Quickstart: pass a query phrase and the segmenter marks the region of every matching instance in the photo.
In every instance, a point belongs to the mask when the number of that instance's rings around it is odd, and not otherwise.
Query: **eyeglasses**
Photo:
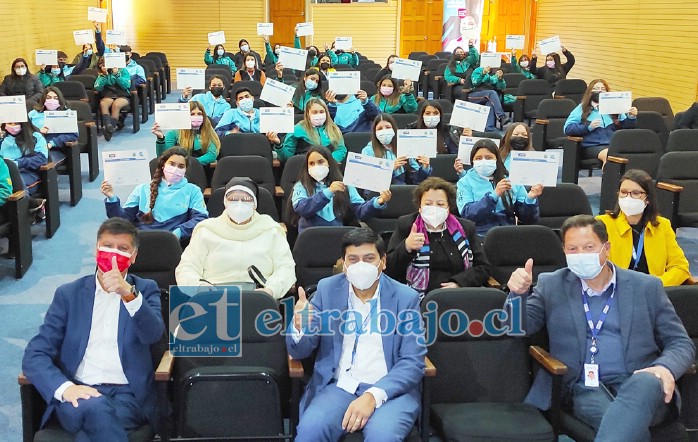
[[[634,199],[640,199],[644,197],[647,193],[643,191],[637,190],[630,191],[624,190],[622,190],[622,189],[618,191],[618,195],[623,198],[627,197],[629,195]]]

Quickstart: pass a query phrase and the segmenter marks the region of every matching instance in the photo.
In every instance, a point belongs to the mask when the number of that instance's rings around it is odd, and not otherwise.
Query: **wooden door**
[[[443,0],[401,0],[400,29],[400,56],[407,57],[410,52],[422,51],[432,54],[441,50],[441,35],[443,24]]]
[[[481,36],[481,49],[485,50],[488,41],[496,36],[497,44],[497,51],[502,52],[509,52],[506,48],[506,35],[526,35],[526,44],[524,50],[517,52],[529,54],[535,43],[535,22],[536,18],[535,13],[536,2],[532,0],[509,0],[495,3],[486,2],[484,6],[483,19],[483,26]]]
[[[306,22],[305,9],[305,0],[269,0],[270,12],[270,22],[274,23],[274,35],[270,38],[272,45],[277,43],[284,46],[293,47],[295,25],[298,23]],[[301,37],[301,44],[305,47],[304,41],[306,37]]]

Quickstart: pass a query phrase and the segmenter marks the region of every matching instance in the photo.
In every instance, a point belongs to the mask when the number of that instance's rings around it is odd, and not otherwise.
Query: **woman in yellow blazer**
[[[598,216],[606,225],[611,246],[609,259],[619,267],[631,269],[659,277],[665,286],[673,286],[680,285],[690,277],[689,265],[684,253],[677,243],[675,234],[671,227],[669,220],[658,215],[657,202],[652,179],[647,173],[641,170],[634,169],[626,172],[621,180],[616,208],[608,214]]]

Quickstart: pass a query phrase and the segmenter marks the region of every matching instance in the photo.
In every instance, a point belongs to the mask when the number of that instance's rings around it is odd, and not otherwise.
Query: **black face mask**
[[[219,97],[223,94],[224,88],[222,87],[213,87],[209,89],[214,97]]]
[[[311,57],[315,57],[317,54],[318,53],[314,50],[309,50],[308,55]]]
[[[522,151],[526,149],[528,147],[529,143],[529,139],[525,137],[517,136],[512,136],[510,140],[510,142],[512,149],[518,151]]]
[[[461,61],[465,59],[465,55],[463,54],[459,54],[455,56],[455,58],[457,61]]]
[[[347,98],[347,94],[337,94],[335,98],[339,101],[343,101]]]
[[[130,56],[126,56],[125,59],[126,64],[128,64],[130,62],[131,58]]]
[[[592,92],[591,97],[591,101],[598,103],[599,102],[599,98],[600,94],[599,92]]]
[[[324,62],[320,64],[321,71],[322,70],[327,70],[330,66],[330,64],[326,62]]]

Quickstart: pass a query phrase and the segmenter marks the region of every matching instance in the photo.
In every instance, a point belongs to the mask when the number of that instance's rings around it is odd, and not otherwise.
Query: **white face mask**
[[[326,121],[326,117],[327,118],[325,113],[321,113],[323,114],[314,114],[310,116],[310,119],[311,123],[314,127],[318,127],[324,125]]]
[[[390,144],[393,139],[395,135],[395,131],[391,128],[387,128],[385,129],[381,129],[376,131],[376,137],[380,143],[386,145]]]
[[[422,206],[420,214],[422,218],[427,225],[432,228],[437,228],[443,224],[447,220],[449,213],[447,208],[436,206],[430,205],[428,206]]]
[[[217,55],[219,56],[223,56],[224,54],[224,50],[222,49],[218,49],[217,51]]]
[[[529,62],[527,61],[522,61],[519,63],[520,67],[525,68],[527,68],[529,66]]]
[[[251,69],[255,67],[255,61],[253,60],[249,60],[245,62],[247,69]]]
[[[240,48],[241,51],[244,52],[248,52],[249,50],[249,45],[245,44],[243,44]]]
[[[328,176],[329,172],[329,167],[322,165],[315,166],[311,166],[308,170],[309,175],[318,182],[322,181]]]
[[[473,167],[476,172],[481,176],[485,178],[491,177],[496,170],[497,165],[495,160],[482,159],[484,160],[477,160],[473,161]]]
[[[16,74],[20,76],[24,76],[27,72],[27,68],[26,67],[23,67],[15,69]]]
[[[349,281],[356,289],[363,290],[370,288],[380,275],[378,268],[375,265],[360,261],[345,268],[346,276]]]
[[[618,203],[621,210],[626,216],[632,216],[639,215],[643,213],[646,206],[646,201],[639,199],[635,199],[628,195],[628,196],[618,199]]]
[[[588,253],[566,254],[567,267],[580,279],[589,280],[594,278],[600,274],[603,268],[603,264],[601,264],[599,260],[601,252],[596,253]]]
[[[433,128],[437,126],[439,124],[440,120],[440,115],[424,115],[423,118],[424,123],[427,128]]]
[[[226,206],[225,208],[228,215],[235,223],[240,224],[248,220],[253,216],[254,210],[254,204],[252,203],[240,201],[234,201],[232,202],[226,202]]]

